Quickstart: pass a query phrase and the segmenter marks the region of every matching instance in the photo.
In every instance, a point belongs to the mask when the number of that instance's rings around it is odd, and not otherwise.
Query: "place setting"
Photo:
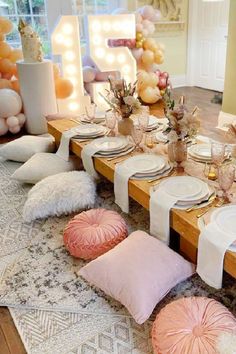
[[[153,187],[150,193],[150,231],[152,235],[157,237],[169,245],[170,216],[170,211],[172,208],[191,211],[208,205],[208,204],[212,203],[215,198],[215,190],[205,182],[195,177],[189,176],[172,176],[174,177],[169,177],[159,183],[158,186]]]
[[[96,178],[98,178],[98,174],[96,172],[94,168],[93,161],[93,157],[107,158],[114,159],[126,155],[130,153],[135,149],[135,145],[126,137],[122,136],[115,137],[107,137],[99,138],[91,142],[83,147],[82,151],[81,156],[85,170],[91,175]]]

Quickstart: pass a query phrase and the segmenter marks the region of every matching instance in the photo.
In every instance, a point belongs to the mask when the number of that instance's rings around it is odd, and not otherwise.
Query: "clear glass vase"
[[[178,140],[178,141],[168,143],[168,155],[170,162],[172,162],[176,164],[176,168],[178,172],[184,172],[184,168],[181,163],[187,160],[187,146],[186,142],[182,140]]]

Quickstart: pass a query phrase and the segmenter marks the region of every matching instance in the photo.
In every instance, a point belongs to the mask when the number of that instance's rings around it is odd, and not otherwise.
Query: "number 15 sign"
[[[133,14],[121,15],[100,15],[88,16],[88,28],[89,42],[87,43],[89,55],[100,71],[119,71],[122,77],[128,82],[134,82],[136,79],[136,62],[130,50],[126,47],[109,48],[108,43],[108,39],[130,39],[135,38],[135,17]],[[62,65],[63,75],[73,83],[74,91],[70,97],[64,100],[58,102],[59,111],[62,113],[73,113],[75,114],[84,113],[85,109],[90,103],[90,97],[84,95],[81,53],[79,24],[77,16],[62,16],[52,35],[52,50],[54,55],[61,55],[62,59]],[[100,88],[102,93],[107,86],[105,81]]]

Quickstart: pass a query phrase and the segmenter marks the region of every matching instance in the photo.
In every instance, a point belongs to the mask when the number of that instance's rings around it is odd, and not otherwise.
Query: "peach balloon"
[[[144,89],[148,86],[149,86],[149,74],[145,71],[143,70],[138,72],[138,86],[139,90],[143,90]]]
[[[164,61],[164,56],[162,55],[160,56],[155,56],[155,63],[159,64],[159,65],[163,63]]]
[[[153,64],[154,60],[154,54],[153,52],[149,50],[145,50],[142,55],[142,61],[145,65],[149,65]]]
[[[2,33],[0,33],[0,41],[4,41],[5,39],[5,35]]]
[[[12,89],[18,93],[20,93],[20,89],[19,80],[13,80],[12,82],[11,80]]]
[[[143,102],[151,104],[155,103],[161,98],[160,91],[157,87],[153,88],[154,87],[146,87],[145,89],[141,90],[139,94]]]
[[[73,92],[73,85],[70,80],[61,78],[58,78],[56,81],[55,85],[56,93],[56,97],[59,99],[64,99],[70,96]]]
[[[12,72],[12,76],[16,77],[17,79],[18,75],[17,67],[18,66],[14,65],[12,67],[11,74]]]
[[[6,79],[0,78],[0,89],[6,89],[4,88],[11,89],[12,89],[12,85],[10,81]]]
[[[2,78],[9,80],[11,80],[12,76],[13,76],[11,72],[10,73],[6,73],[2,74]]]
[[[141,23],[137,23],[136,26],[136,31],[138,32],[142,32],[143,30],[143,25]]]
[[[156,74],[152,72],[151,72],[148,74],[149,78],[149,86],[154,87],[156,87],[158,83],[159,80]]]
[[[142,7],[140,12],[143,18],[149,20],[154,16],[155,12],[154,8],[150,5],[145,5],[147,6],[143,6],[143,9]]]
[[[11,51],[11,47],[5,42],[0,42],[0,58],[6,58],[10,55]]]
[[[152,38],[149,38],[145,40],[143,44],[143,48],[146,49],[155,50],[157,49],[157,45],[156,41]]]
[[[5,59],[1,59],[0,62],[0,72],[3,74],[12,72],[11,71],[13,66],[12,62],[8,59],[4,58]]]
[[[8,58],[11,62],[15,64],[16,62],[16,61],[24,59],[23,58],[23,54],[21,49],[13,49],[8,57]]]
[[[149,31],[147,29],[143,29],[142,33],[143,35],[143,37],[147,37],[149,35]]]
[[[5,135],[8,131],[8,127],[6,123],[6,119],[4,118],[0,118],[0,136]]]
[[[1,30],[2,33],[7,34],[11,32],[12,32],[13,28],[13,24],[10,20],[5,17],[0,16]]]

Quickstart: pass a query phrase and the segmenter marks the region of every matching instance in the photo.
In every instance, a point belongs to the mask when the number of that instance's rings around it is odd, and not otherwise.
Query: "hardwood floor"
[[[201,129],[200,133],[219,140],[223,138],[222,134],[215,128],[221,106],[218,104],[211,103],[211,100],[214,96],[215,92],[194,87],[186,87],[182,88],[178,88],[174,90],[174,96],[176,101],[181,94],[185,95],[186,99],[186,103],[190,110],[196,105],[201,109],[200,115],[201,123]],[[26,352],[17,331],[10,314],[7,308],[0,308],[0,354],[25,354]],[[18,134],[20,135],[14,136],[10,134],[4,137],[0,137],[0,144],[4,143],[18,137],[22,135],[22,133]],[[152,112],[155,113],[156,109],[155,105],[153,105]]]

